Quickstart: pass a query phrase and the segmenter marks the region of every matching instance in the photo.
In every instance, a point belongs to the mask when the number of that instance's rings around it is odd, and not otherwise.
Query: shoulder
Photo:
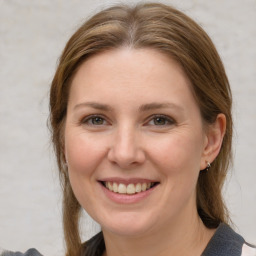
[[[205,250],[202,255],[203,256],[230,256],[228,255],[237,256],[256,256],[256,249],[252,246],[246,243],[243,237],[236,233],[231,227],[226,224],[222,223],[223,224],[220,224],[211,240],[209,242]]]
[[[1,251],[0,249],[0,256],[42,256],[42,254],[41,254],[35,249],[30,249],[28,250],[24,253],[18,252],[14,252],[3,250]]]

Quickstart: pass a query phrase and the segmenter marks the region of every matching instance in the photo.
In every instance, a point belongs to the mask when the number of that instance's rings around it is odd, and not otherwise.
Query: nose
[[[145,153],[142,147],[141,143],[141,139],[139,135],[139,131],[135,131],[137,130],[135,128],[123,127],[124,128],[119,128],[115,133],[113,137],[114,137],[112,141],[111,146],[108,153],[108,160],[117,165],[121,168],[124,169],[128,169],[135,166],[142,164],[145,160],[146,158]]]

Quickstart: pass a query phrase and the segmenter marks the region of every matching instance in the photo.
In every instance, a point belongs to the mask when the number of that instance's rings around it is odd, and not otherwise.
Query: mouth
[[[132,195],[147,191],[151,189],[159,184],[159,182],[143,182],[131,183],[127,184],[110,181],[101,181],[101,183],[105,188],[114,193],[121,194]]]

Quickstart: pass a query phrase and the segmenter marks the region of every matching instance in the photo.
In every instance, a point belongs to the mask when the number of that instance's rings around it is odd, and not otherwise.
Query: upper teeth
[[[148,183],[139,183],[133,184],[133,183],[126,185],[122,183],[119,184],[115,182],[105,182],[105,186],[111,191],[122,194],[133,194],[138,193],[144,191],[145,191],[150,188],[150,187],[154,184],[150,182]]]

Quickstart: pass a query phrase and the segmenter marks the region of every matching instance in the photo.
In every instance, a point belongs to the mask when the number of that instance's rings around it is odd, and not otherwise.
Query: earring
[[[209,171],[210,167],[211,169],[211,165],[208,161],[207,164],[207,168],[206,166],[205,171]]]

